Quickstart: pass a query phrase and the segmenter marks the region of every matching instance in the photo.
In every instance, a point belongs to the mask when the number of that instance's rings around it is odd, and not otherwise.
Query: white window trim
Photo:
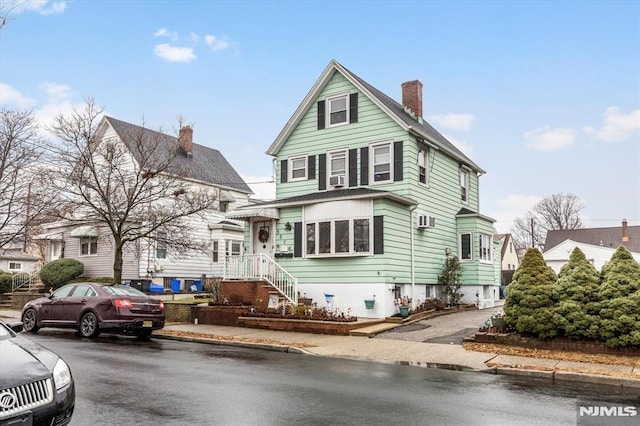
[[[487,234],[479,233],[479,241],[478,240],[479,246],[479,263],[492,264],[493,262],[493,239],[491,235]],[[480,240],[485,236],[488,240],[489,259],[483,259],[482,254],[482,244],[481,246]]]
[[[289,181],[298,181],[307,180],[308,172],[308,156],[296,156],[288,159],[288,171]],[[293,170],[294,172],[293,163],[296,160],[302,160],[304,164],[303,168],[304,172],[304,176],[295,178],[293,176]],[[295,170],[300,170],[299,168]]]
[[[429,181],[428,164],[428,152],[427,148],[420,148],[418,152],[417,161],[418,181],[419,185],[428,186]],[[420,168],[425,168],[425,182],[420,182]]]
[[[349,180],[349,166],[348,161],[349,163],[348,149],[344,148],[345,149],[340,149],[327,152],[327,156],[326,169],[327,167],[326,176],[326,185],[328,188],[331,187],[330,182],[330,177],[340,175],[339,173],[334,174],[332,168],[332,156],[339,154],[344,154],[345,162],[345,168],[344,172],[345,180],[345,188],[348,184]]]
[[[325,119],[325,127],[328,128],[337,127],[350,124],[350,98],[349,93],[344,93],[331,96],[326,98]],[[331,101],[336,100],[341,98],[345,98],[346,112],[345,116],[345,120],[346,121],[334,124],[331,124]]]
[[[374,244],[373,221],[373,216],[357,216],[359,217],[341,218],[334,218],[325,220],[319,219],[303,223],[303,253],[304,257],[313,258],[346,257],[350,257],[369,256],[373,255]],[[365,252],[358,252],[354,251],[354,221],[364,219],[369,220],[369,251]],[[335,222],[344,221],[349,221],[349,252],[345,252],[335,253]],[[319,222],[330,222],[331,249],[330,253],[319,253],[320,236],[319,229]],[[315,247],[314,254],[307,254],[307,237],[306,230],[308,224],[315,224]]]
[[[461,202],[466,205],[470,204],[469,203],[469,172],[470,171],[465,168],[460,168],[459,171],[459,184],[460,188]],[[463,186],[465,189],[465,199],[462,199],[462,190]],[[462,175],[464,172],[464,182],[460,181],[462,180]]]
[[[84,237],[80,239],[78,248],[79,252],[79,257],[94,257],[98,256],[98,238],[96,237]],[[82,249],[83,241],[87,241],[88,240],[89,241],[88,252],[87,254],[82,254]],[[96,244],[96,251],[95,253],[91,253],[91,244],[94,240]]]
[[[22,271],[23,269],[23,264],[22,262],[14,261],[9,261],[8,264],[8,271]],[[16,264],[20,267],[16,268],[11,268],[12,263],[13,264]]]
[[[237,256],[242,255],[243,249],[243,241],[238,239],[225,239],[225,256]],[[233,244],[238,242],[239,246],[239,250],[237,254],[233,254]]]
[[[475,259],[474,258],[473,232],[469,231],[470,232],[460,232],[458,235],[458,257],[461,263],[462,262],[471,262]],[[472,256],[468,259],[463,259],[462,254],[462,236],[465,235],[469,235],[470,237],[470,256]]]
[[[369,163],[369,184],[372,185],[392,183],[394,175],[394,158],[393,141],[385,141],[383,142],[378,142],[370,144],[369,147],[370,156]],[[381,147],[387,145],[389,148],[389,179],[379,181],[375,181],[375,148]]]

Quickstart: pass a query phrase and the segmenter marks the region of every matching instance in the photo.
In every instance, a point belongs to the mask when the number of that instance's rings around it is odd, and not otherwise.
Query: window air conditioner
[[[332,176],[329,178],[329,182],[330,186],[337,187],[343,187],[345,184],[345,176],[343,175],[334,175],[336,176]]]
[[[418,215],[418,229],[433,228],[434,228],[436,223],[436,219],[434,216],[426,215]]]

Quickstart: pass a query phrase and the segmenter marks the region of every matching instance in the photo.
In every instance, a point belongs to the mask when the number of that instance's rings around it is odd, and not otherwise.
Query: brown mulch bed
[[[635,367],[634,371],[630,373],[614,371],[591,370],[587,367],[565,368],[561,369],[553,367],[532,366],[524,364],[522,365],[505,365],[497,363],[487,362],[488,367],[513,367],[544,371],[565,371],[598,375],[629,378],[636,379],[640,379],[640,358],[633,356],[612,355],[604,354],[591,354],[576,352],[546,350],[484,343],[464,342],[463,347],[467,350],[476,352],[493,353],[500,355],[509,355],[529,357],[588,363],[593,363],[624,366]]]
[[[157,335],[175,336],[180,337],[195,338],[222,341],[230,341],[252,343],[265,344],[282,345],[300,348],[313,347],[314,345],[298,342],[285,343],[268,339],[258,339],[246,338],[231,336],[222,336],[200,333],[184,331],[168,330],[160,330],[153,333]]]

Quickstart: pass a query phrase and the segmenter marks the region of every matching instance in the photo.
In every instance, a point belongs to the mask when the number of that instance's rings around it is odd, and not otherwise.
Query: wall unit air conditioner
[[[434,228],[436,224],[436,219],[434,216],[426,215],[418,215],[418,221],[417,225],[418,229]]]
[[[333,187],[343,187],[345,184],[345,176],[343,175],[336,175],[334,176],[330,176],[329,181],[329,185]]]

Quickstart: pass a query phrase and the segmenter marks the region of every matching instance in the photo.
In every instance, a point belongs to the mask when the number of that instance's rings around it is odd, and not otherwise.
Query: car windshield
[[[148,297],[144,293],[136,289],[129,286],[106,286],[102,288],[111,295],[120,296],[127,296]]]

